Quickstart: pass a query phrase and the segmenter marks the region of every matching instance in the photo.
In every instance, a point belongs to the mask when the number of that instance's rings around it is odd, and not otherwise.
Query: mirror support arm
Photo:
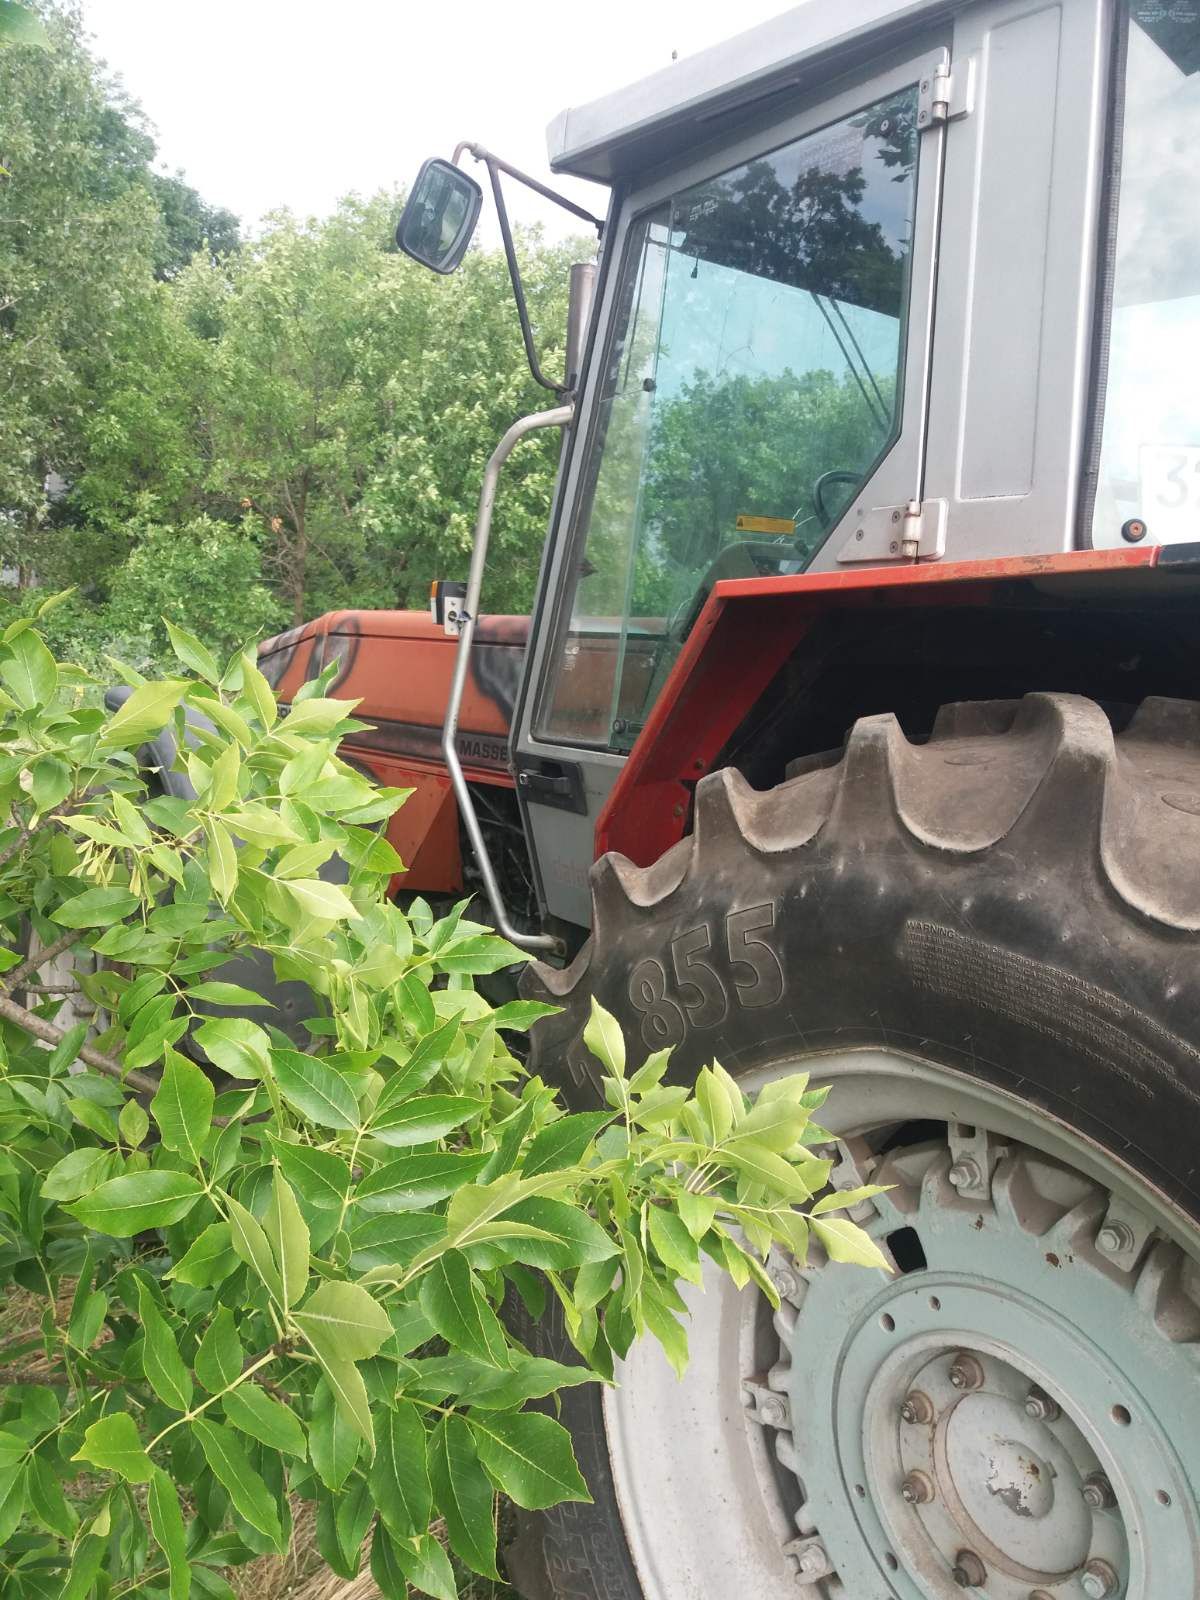
[[[538,384],[561,398],[569,397],[572,392],[567,381],[559,382],[545,377],[538,359],[519,264],[500,181],[500,172],[506,173],[536,192],[593,225],[602,233],[604,224],[590,213],[499,158],[482,146],[464,142],[456,147],[453,159],[457,165],[464,150],[487,167],[500,227],[502,240],[529,370]]]
[[[574,417],[574,404],[567,404],[520,418],[507,430],[488,461],[481,490],[470,566],[455,659],[443,729],[441,747],[463,822],[482,877],[499,934],[520,949],[563,953],[562,941],[550,934],[524,934],[512,926],[457,751],[457,736],[459,716],[468,673],[490,535],[492,515],[501,468],[516,444],[530,432],[547,427],[567,428]]]

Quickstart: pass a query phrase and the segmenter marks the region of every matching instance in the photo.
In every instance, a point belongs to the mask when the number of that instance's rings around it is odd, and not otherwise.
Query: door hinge
[[[921,80],[919,86],[917,123],[919,131],[927,131],[933,127],[968,116],[973,109],[976,59],[974,55],[966,55],[952,65],[946,62],[939,63],[928,77]]]
[[[874,562],[940,558],[945,552],[948,503],[945,499],[927,499],[923,501],[911,500],[902,505],[860,508],[857,516],[849,520],[851,532],[837,555],[841,563]]]

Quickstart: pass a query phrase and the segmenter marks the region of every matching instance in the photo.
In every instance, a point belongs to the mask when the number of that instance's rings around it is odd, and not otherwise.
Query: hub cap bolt
[[[1080,1580],[1080,1585],[1088,1600],[1104,1600],[1116,1594],[1119,1582],[1117,1574],[1113,1568],[1107,1561],[1100,1559],[1092,1559],[1085,1565]]]
[[[950,1384],[956,1389],[965,1392],[980,1388],[984,1380],[983,1370],[979,1362],[969,1353],[959,1353],[954,1359],[949,1375]]]
[[[977,1162],[967,1157],[954,1162],[949,1169],[948,1178],[951,1185],[958,1189],[979,1187],[982,1182],[982,1172]]]
[[[935,1492],[933,1483],[925,1473],[914,1470],[904,1478],[901,1488],[901,1498],[909,1505],[925,1504],[933,1500]]]
[[[1101,1473],[1093,1473],[1085,1480],[1081,1492],[1086,1505],[1093,1510],[1105,1510],[1113,1508],[1116,1504],[1116,1497],[1108,1478]]]
[[[1132,1248],[1134,1241],[1134,1234],[1127,1224],[1120,1222],[1113,1222],[1103,1225],[1097,1237],[1097,1246],[1104,1253],[1110,1255],[1123,1254]]]
[[[900,1419],[907,1424],[927,1424],[933,1421],[935,1413],[933,1404],[927,1395],[920,1391],[912,1391],[906,1396],[899,1409]]]
[[[1054,1400],[1037,1387],[1029,1391],[1024,1408],[1027,1415],[1035,1420],[1048,1423],[1056,1421],[1061,1414],[1060,1408]]]
[[[987,1572],[979,1556],[969,1550],[959,1550],[951,1573],[955,1583],[964,1588],[980,1588],[987,1582]]]

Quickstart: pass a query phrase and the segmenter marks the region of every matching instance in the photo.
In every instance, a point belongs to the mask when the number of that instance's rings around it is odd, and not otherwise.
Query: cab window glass
[[[1200,367],[1200,213],[1195,190],[1196,152],[1200,145],[1200,7],[1192,0],[1169,6],[1136,2],[1129,11],[1115,265],[1099,476],[1093,518],[1093,542],[1101,547],[1123,543],[1123,531],[1156,544],[1200,540],[1200,395],[1195,376]]]
[[[574,599],[536,732],[540,736],[628,751],[712,585],[719,578],[802,571],[897,433],[915,191],[917,93],[915,86],[676,195],[636,220],[629,231],[603,379],[576,516]]]

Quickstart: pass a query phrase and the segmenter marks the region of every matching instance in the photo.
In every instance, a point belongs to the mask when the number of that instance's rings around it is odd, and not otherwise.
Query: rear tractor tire
[[[533,991],[566,1008],[535,1030],[532,1064],[582,1105],[597,1093],[581,1035],[592,994],[623,1021],[633,1059],[669,1043],[679,1080],[716,1057],[748,1088],[800,1067],[833,1086],[821,1120],[837,1134],[835,1185],[882,1182],[891,1189],[855,1213],[895,1261],[895,1274],[771,1257],[781,1311],[715,1277],[692,1301],[692,1366],[678,1383],[653,1345],[635,1345],[612,1390],[569,1390],[563,1406],[595,1504],[564,1506],[524,1525],[510,1566],[531,1600],[949,1600],[965,1591],[999,1600],[1175,1600],[1200,1592],[1200,706],[1148,700],[1117,737],[1099,706],[1078,697],[1034,694],[1019,703],[950,706],[925,745],[908,744],[891,715],[858,722],[837,765],[810,764],[767,794],[722,771],[699,784],[693,834],[646,870],[610,855],[594,867],[594,937],[566,972],[536,972]]]

